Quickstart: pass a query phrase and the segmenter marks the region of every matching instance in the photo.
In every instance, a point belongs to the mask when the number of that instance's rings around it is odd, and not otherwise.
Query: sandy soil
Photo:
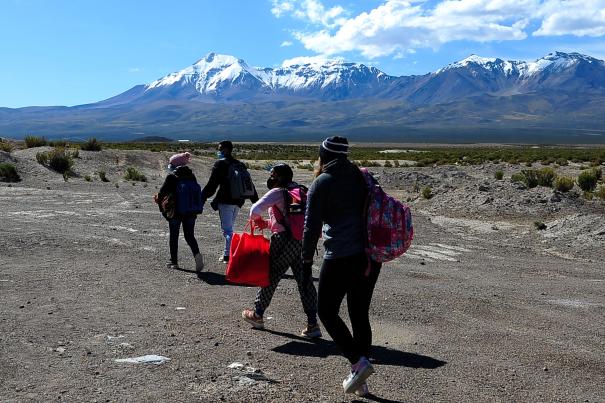
[[[266,315],[267,331],[255,331],[240,320],[241,309],[251,306],[257,289],[226,284],[223,264],[218,262],[222,245],[217,214],[208,208],[197,221],[196,234],[206,259],[207,270],[199,279],[193,271],[194,261],[183,239],[180,244],[182,271],[167,270],[167,225],[150,199],[163,180],[166,155],[141,151],[81,152],[69,182],[35,162],[36,149],[0,154],[0,161],[13,160],[24,181],[14,184],[0,183],[0,401],[105,401],[350,402],[357,397],[343,394],[341,386],[348,366],[327,334],[317,343],[298,337],[305,321],[294,281],[290,275],[283,280]],[[378,282],[370,314],[374,332],[374,363],[377,373],[369,380],[373,396],[358,401],[398,402],[423,401],[605,402],[605,207],[602,201],[588,202],[573,194],[555,194],[550,188],[520,189],[507,180],[495,181],[493,171],[503,169],[507,178],[520,167],[490,164],[478,167],[455,167],[376,169],[386,190],[410,201],[414,211],[416,240],[404,257],[385,265]],[[150,178],[147,184],[122,181],[126,166],[136,166]],[[196,158],[191,166],[202,183],[206,181],[212,161]],[[116,361],[146,355],[157,355],[170,359],[160,364]],[[431,185],[436,196],[429,200],[418,198],[418,188]],[[267,173],[252,171],[260,190]],[[296,172],[299,181],[310,183],[310,171]],[[111,183],[102,183],[94,172],[105,170]],[[532,223],[540,219],[548,228],[538,232]],[[238,220],[242,228],[249,202]],[[93,176],[93,182],[84,181],[85,174]],[[313,271],[317,278],[319,258]]]

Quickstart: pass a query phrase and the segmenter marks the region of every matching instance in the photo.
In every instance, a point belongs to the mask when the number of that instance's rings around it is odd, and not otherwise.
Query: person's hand
[[[303,261],[302,268],[303,279],[306,281],[311,281],[312,279],[312,269],[313,261],[311,260],[309,261]]]
[[[254,226],[257,228],[261,230],[268,228],[268,222],[266,221],[262,218],[258,218],[254,220]]]

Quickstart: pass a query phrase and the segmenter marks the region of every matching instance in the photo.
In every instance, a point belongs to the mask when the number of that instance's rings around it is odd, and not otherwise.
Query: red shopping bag
[[[249,222],[246,226],[241,234],[234,233],[232,237],[229,258],[229,262],[226,269],[226,279],[232,283],[262,287],[270,286],[269,273],[269,255],[270,241],[261,234],[254,234],[255,227],[253,222]],[[250,226],[250,233],[246,232],[247,226]]]

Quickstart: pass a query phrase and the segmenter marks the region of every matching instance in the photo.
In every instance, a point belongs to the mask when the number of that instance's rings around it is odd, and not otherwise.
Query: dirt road
[[[241,310],[252,305],[256,289],[230,285],[224,279],[224,265],[218,262],[222,244],[217,214],[209,208],[198,219],[196,233],[206,259],[206,271],[199,280],[193,271],[194,261],[183,239],[180,246],[181,272],[164,268],[168,255],[167,226],[150,200],[162,180],[163,156],[147,153],[128,163],[138,164],[149,176],[148,184],[88,182],[76,177],[65,183],[59,175],[43,170],[24,152],[16,157],[25,181],[11,186],[0,184],[0,401],[131,401],[322,402],[354,401],[356,396],[343,394],[341,384],[348,367],[327,334],[317,343],[298,337],[305,321],[294,280],[289,276],[283,280],[266,315],[266,331],[254,331],[240,319]],[[375,344],[373,361],[377,372],[370,380],[371,401],[386,402],[439,401],[605,402],[605,267],[601,251],[585,254],[553,253],[553,241],[531,231],[519,231],[519,220],[509,223],[448,216],[437,211],[436,200],[414,202],[416,240],[407,255],[384,266],[376,288],[371,313]],[[84,153],[75,170],[91,173],[106,161],[117,161],[114,173],[109,166],[107,175],[117,181],[122,153],[102,157]],[[135,364],[115,361],[148,355],[166,357],[166,362]],[[205,182],[210,162],[198,160],[192,165],[200,180]],[[257,183],[264,183],[265,172],[255,171]],[[239,229],[247,212],[247,203],[239,217]],[[309,171],[296,173],[308,182]],[[313,272],[317,278],[319,258]]]

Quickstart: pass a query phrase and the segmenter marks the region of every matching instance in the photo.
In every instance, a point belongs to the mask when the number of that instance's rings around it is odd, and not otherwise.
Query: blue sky
[[[110,0],[0,0],[0,107],[18,107],[36,105],[74,105],[99,101],[189,66],[209,52],[228,54],[244,59],[249,65],[266,67],[279,66],[286,60],[301,57],[343,58],[348,61],[371,64],[391,75],[425,74],[472,54],[518,60],[534,60],[554,50],[581,52],[605,60],[605,0],[431,0],[425,1],[379,0],[196,0],[148,1]]]

